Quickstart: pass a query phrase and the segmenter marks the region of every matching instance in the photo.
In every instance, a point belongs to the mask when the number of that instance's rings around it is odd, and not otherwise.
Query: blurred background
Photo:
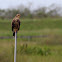
[[[4,0],[6,1],[0,0],[0,4],[1,2],[0,7],[0,17],[3,18],[9,18],[7,19],[12,18],[18,13],[19,13],[23,16],[20,17],[24,18],[22,17],[27,18],[41,18],[46,17],[44,18],[49,17],[58,17],[62,16],[61,12],[62,14],[62,2],[61,4],[62,1],[60,0],[54,0],[56,1],[52,0],[53,1],[45,0],[47,1],[41,0],[37,0],[39,1],[33,0],[35,1],[31,0],[27,0],[26,2],[26,0],[20,1],[22,0],[16,1],[18,0]]]
[[[17,62],[52,62],[52,60],[54,60],[53,62],[62,62],[62,0],[36,0],[38,1],[34,0],[0,0],[0,62],[13,62],[14,58],[14,41],[15,43],[11,28],[11,24],[12,20],[15,16],[17,14],[21,14],[21,19],[20,17],[21,24],[19,32],[17,34]]]

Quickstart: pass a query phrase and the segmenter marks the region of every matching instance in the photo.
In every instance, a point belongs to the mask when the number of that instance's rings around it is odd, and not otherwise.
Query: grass
[[[62,58],[61,60],[62,56],[62,46],[60,45],[48,46],[50,45],[42,45],[44,46],[40,45],[42,46],[37,45],[31,45],[33,44],[33,41],[32,44],[30,42],[28,45],[28,48],[32,48],[29,50],[28,51],[28,52],[33,50],[31,50],[31,49],[35,47],[37,48],[42,48],[42,50],[46,49],[45,50],[49,48],[50,48],[51,52],[52,53],[47,55],[43,55],[35,54],[36,55],[29,53],[31,54],[25,54],[27,53],[21,54],[20,55],[21,50],[20,52],[20,47],[22,46],[23,42],[19,43],[18,41],[17,44],[18,42],[17,47],[17,62],[36,62],[34,61],[38,62],[42,62],[40,61],[45,62],[52,62],[53,59],[53,62],[60,62],[58,61],[62,62]],[[3,39],[1,43],[0,41],[0,62],[13,62],[13,56],[14,58],[13,53],[14,55],[13,51],[14,53],[13,49],[14,41],[12,43],[12,40],[9,41],[7,40],[6,39],[4,43]],[[38,49],[36,50],[40,51]],[[31,44],[30,46],[29,44]],[[45,53],[44,52],[44,54],[45,54]]]
[[[61,60],[62,56],[62,18],[44,18],[40,19],[20,19],[22,23],[21,24],[20,29],[17,35],[18,36],[38,36],[43,35],[41,36],[46,36],[48,37],[34,38],[18,38],[17,41],[17,62],[53,62],[51,61],[56,62],[62,62],[62,58]],[[0,62],[13,62],[14,56],[13,57],[14,51],[14,38],[12,39],[0,39]],[[11,21],[13,20],[0,19],[0,37],[3,36],[12,36],[11,25]],[[23,45],[25,45],[27,44],[28,45],[26,49],[26,46],[25,47],[24,49]],[[49,49],[50,49],[50,53],[52,54],[47,54]],[[23,46],[23,52],[21,50],[21,49]],[[42,51],[43,55],[41,53]],[[22,53],[21,55],[21,51]]]
[[[47,18],[43,19],[21,19],[21,23],[22,21],[20,28],[20,32],[19,30],[18,36],[23,35],[36,35],[49,34],[53,33],[53,34],[57,33],[55,34],[61,34],[62,32],[62,20],[61,22],[62,19],[54,19],[56,18],[52,19],[50,18]],[[0,32],[0,36],[12,36],[11,25],[11,21],[13,20],[7,20],[3,19],[5,20],[0,19],[0,30],[1,28]]]

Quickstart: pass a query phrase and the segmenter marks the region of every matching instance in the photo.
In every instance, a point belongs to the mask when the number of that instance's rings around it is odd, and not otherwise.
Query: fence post
[[[16,56],[17,44],[17,31],[15,31],[15,43],[14,54],[14,62],[16,62]]]

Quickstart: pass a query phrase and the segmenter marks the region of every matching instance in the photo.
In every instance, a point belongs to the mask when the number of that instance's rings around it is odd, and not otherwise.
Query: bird
[[[20,21],[20,16],[22,15],[18,14],[13,18],[11,25],[12,25],[12,28],[13,36],[15,36],[15,31],[18,32],[19,31],[21,22]]]

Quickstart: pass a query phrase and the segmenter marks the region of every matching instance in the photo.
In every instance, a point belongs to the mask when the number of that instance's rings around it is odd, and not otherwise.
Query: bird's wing
[[[15,20],[13,19],[11,24],[12,26],[12,30],[13,32],[14,24]]]
[[[18,18],[17,22],[19,23],[19,27],[20,25],[20,20]]]
[[[18,18],[17,21],[19,25],[18,26],[18,31],[20,28],[20,20]]]

